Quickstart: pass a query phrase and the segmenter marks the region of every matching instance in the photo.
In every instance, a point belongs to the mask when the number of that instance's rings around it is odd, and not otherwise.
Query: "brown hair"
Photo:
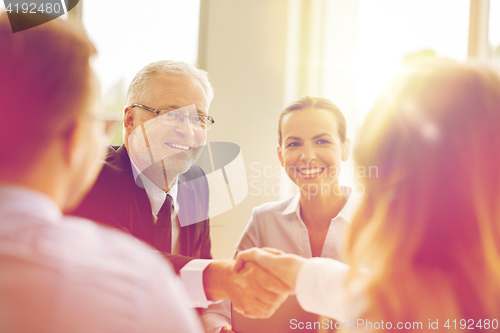
[[[24,31],[13,33],[9,23],[9,18],[5,12],[0,17],[0,148],[0,168],[22,167],[34,163],[49,141],[64,131],[73,122],[86,106],[91,86],[91,70],[88,59],[95,53],[95,49],[82,30],[61,19],[55,19],[49,22]],[[29,15],[16,14],[10,18],[19,22],[26,22],[32,20]]]
[[[281,128],[282,120],[285,115],[294,111],[298,111],[312,109],[321,109],[329,111],[333,114],[336,120],[338,130],[338,134],[341,140],[341,142],[345,142],[346,138],[346,121],[344,116],[340,110],[331,100],[320,97],[316,97],[304,96],[293,102],[282,111],[279,118],[278,133],[278,142],[280,146],[282,143],[282,135]]]

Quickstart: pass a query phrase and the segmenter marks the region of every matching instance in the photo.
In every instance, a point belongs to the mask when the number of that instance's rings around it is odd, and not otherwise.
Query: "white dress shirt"
[[[0,332],[42,333],[119,332],[203,332],[195,312],[188,305],[188,297],[169,264],[148,245],[112,228],[106,228],[82,218],[64,216],[51,198],[39,192],[15,186],[0,185]]]
[[[175,254],[179,254],[179,244],[180,224],[177,217],[180,209],[177,201],[178,187],[178,178],[171,187],[168,192],[165,192],[148,179],[144,174],[140,173],[131,159],[132,168],[135,180],[139,176],[146,191],[152,210],[153,217],[155,224],[157,219],[157,215],[161,208],[166,198],[167,194],[172,197],[174,205],[174,209],[171,216],[172,226],[172,248],[171,253]],[[214,302],[208,301],[204,290],[203,281],[203,270],[214,260],[200,259],[195,259],[187,263],[180,271],[180,278],[191,300],[191,307],[205,308]]]
[[[269,247],[278,249],[291,254],[295,254],[307,258],[312,258],[312,252],[307,228],[300,215],[300,193],[283,201],[267,203],[253,209],[251,217],[236,247],[236,253],[254,247]],[[341,187],[341,193],[347,200],[342,210],[331,221],[321,254],[322,258],[330,258],[342,261],[343,257],[342,249],[345,234],[358,206],[360,197],[351,191],[350,187]],[[221,326],[230,325],[230,301],[224,301],[220,304],[209,307],[204,313],[202,319],[207,333],[219,333]]]
[[[331,318],[344,322],[356,320],[357,317],[367,305],[366,298],[358,291],[350,290],[355,296],[348,298],[345,292],[344,282],[349,270],[349,266],[341,262],[324,258],[314,258],[306,260],[298,272],[296,284],[296,296],[299,303],[304,310]]]

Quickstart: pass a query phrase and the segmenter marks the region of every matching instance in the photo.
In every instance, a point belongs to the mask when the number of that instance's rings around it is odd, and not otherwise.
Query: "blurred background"
[[[302,95],[315,95],[330,98],[344,113],[348,126],[348,136],[355,141],[356,132],[370,107],[389,79],[402,69],[437,60],[463,60],[473,58],[500,63],[500,0],[207,0],[80,0],[79,5],[66,15],[67,19],[81,22],[99,52],[93,65],[101,83],[102,94],[108,114],[121,119],[127,86],[137,71],[150,62],[166,59],[180,60],[192,63],[207,71],[215,90],[215,96],[209,112],[217,120],[207,137],[210,142],[231,142],[240,146],[246,169],[248,194],[243,201],[231,209],[211,219],[212,253],[218,259],[231,257],[235,246],[250,216],[252,208],[269,201],[284,199],[296,192],[280,168],[276,153],[278,117],[283,107]],[[343,167],[340,182],[353,187],[355,169],[349,160]],[[119,128],[112,144],[121,144],[122,133]]]

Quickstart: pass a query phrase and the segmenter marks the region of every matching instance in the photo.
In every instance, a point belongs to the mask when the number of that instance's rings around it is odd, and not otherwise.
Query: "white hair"
[[[214,96],[213,89],[208,79],[208,73],[205,71],[197,68],[192,64],[180,61],[164,60],[161,61],[153,62],[141,69],[135,76],[129,86],[126,99],[128,105],[137,102],[148,100],[151,95],[147,86],[150,80],[154,78],[157,75],[173,75],[190,77],[199,81],[204,90],[208,100],[209,105]]]

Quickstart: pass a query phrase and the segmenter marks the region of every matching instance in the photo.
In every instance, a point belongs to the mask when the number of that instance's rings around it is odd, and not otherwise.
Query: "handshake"
[[[209,265],[203,274],[205,291],[209,300],[215,301],[223,299],[231,300],[233,308],[247,317],[258,318],[269,318],[287,298],[289,294],[293,294],[295,290],[295,285],[300,268],[306,259],[299,256],[288,254],[278,250],[269,248],[254,248],[237,253],[235,260],[227,260],[217,261]]]

